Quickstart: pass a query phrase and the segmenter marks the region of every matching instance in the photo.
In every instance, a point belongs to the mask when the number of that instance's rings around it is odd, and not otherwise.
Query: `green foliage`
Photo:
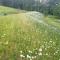
[[[60,18],[60,5],[56,5],[53,10],[53,15],[59,16]]]

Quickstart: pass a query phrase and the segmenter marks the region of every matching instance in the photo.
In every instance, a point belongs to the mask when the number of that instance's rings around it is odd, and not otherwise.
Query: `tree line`
[[[36,11],[41,12],[47,15],[48,14],[55,15],[56,16],[60,16],[60,0],[0,0],[0,4],[3,5],[16,8],[21,9],[32,11]]]

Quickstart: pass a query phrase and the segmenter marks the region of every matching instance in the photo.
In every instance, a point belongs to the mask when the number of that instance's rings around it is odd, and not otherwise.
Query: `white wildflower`
[[[42,48],[40,48],[39,51],[42,51]]]
[[[32,59],[36,58],[36,56],[32,56]]]
[[[20,53],[23,53],[21,50]]]
[[[53,42],[53,46],[54,45],[57,43]]]
[[[31,57],[30,60],[32,60]]]
[[[44,49],[47,50],[47,48]],[[49,47],[48,46],[48,48],[49,48]]]
[[[29,50],[28,52],[31,53],[33,52]]]
[[[31,58],[31,56],[27,55],[27,58]]]
[[[59,51],[54,52],[57,54],[58,52]]]
[[[41,51],[40,53],[38,53],[39,56],[43,56],[42,55]]]
[[[25,56],[21,54],[20,57],[24,58]]]
[[[54,54],[55,56],[55,53]]]
[[[6,41],[5,44],[8,45],[8,41]]]
[[[7,34],[2,34],[5,36]]]
[[[45,54],[48,55],[48,53]]]
[[[52,43],[52,41],[50,41],[48,42]]]

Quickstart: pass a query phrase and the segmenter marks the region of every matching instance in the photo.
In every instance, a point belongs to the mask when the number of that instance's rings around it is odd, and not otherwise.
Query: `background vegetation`
[[[54,15],[60,17],[60,0],[0,0],[0,4],[3,5],[12,7],[25,10],[32,10],[41,12],[45,14],[46,16],[47,14]]]

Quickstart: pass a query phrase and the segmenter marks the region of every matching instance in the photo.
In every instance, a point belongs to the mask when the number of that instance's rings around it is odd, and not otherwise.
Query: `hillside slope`
[[[0,60],[60,60],[60,24],[57,19],[48,17],[44,17],[44,15],[38,12],[33,11],[31,12],[21,13],[3,16],[0,16]]]

